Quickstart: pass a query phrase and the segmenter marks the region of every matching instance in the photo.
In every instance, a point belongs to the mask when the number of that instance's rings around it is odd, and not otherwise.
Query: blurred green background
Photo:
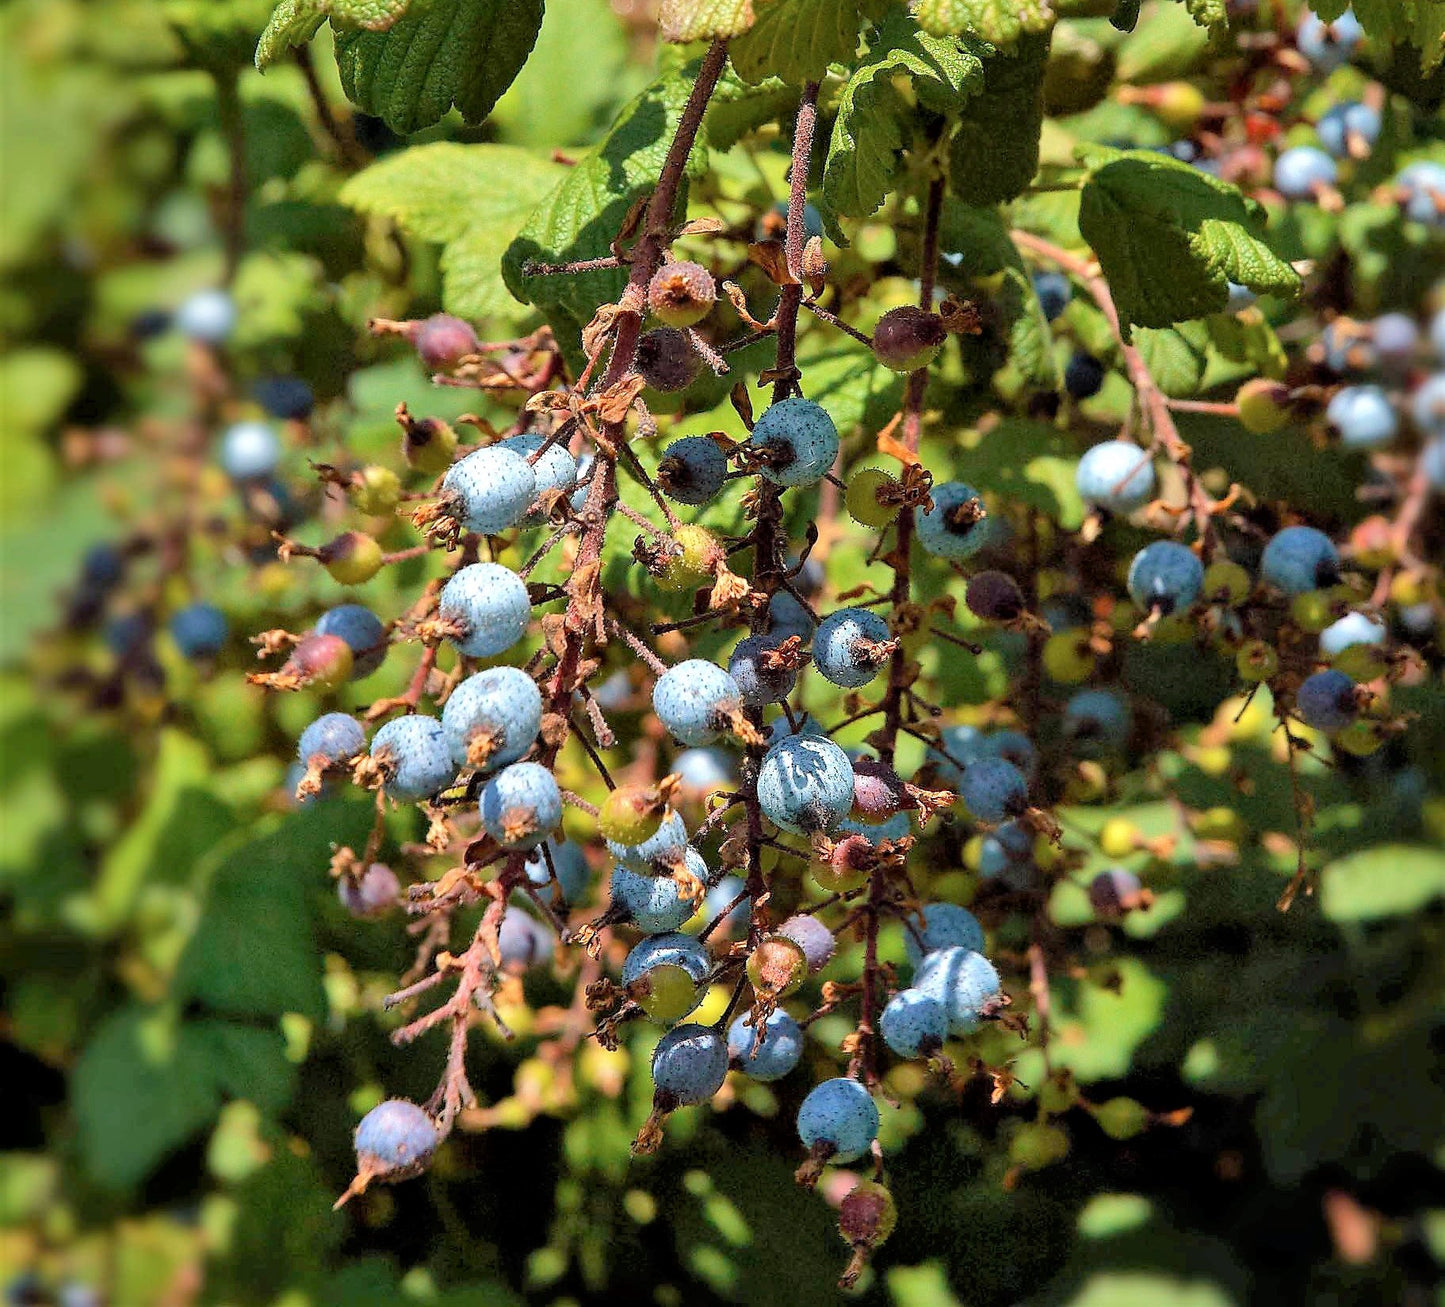
[[[0,332],[0,564],[0,904],[0,1105],[0,1281],[19,1303],[89,1286],[116,1307],[203,1303],[313,1306],[831,1302],[844,1253],[827,1203],[794,1187],[792,1118],[806,1082],[750,1087],[729,1111],[678,1113],[659,1157],[634,1161],[627,1147],[647,1111],[646,1045],[549,1056],[538,1029],[567,1011],[573,974],[530,976],[516,1045],[475,1034],[470,1061],[490,1129],[455,1136],[426,1177],[332,1213],[352,1168],[350,1130],[382,1094],[429,1094],[437,1049],[394,1050],[376,1011],[414,947],[398,927],[348,919],[324,872],[333,844],[365,837],[367,802],[336,797],[293,811],[281,785],[296,734],[317,709],[309,695],[268,699],[244,683],[244,644],[204,675],[160,640],[156,667],[121,686],[104,642],[65,626],[65,600],[90,545],[185,518],[197,538],[188,571],[155,584],[223,604],[238,632],[272,626],[336,598],[324,575],[251,566],[235,505],[185,480],[183,440],[202,386],[177,335],[137,332],[137,319],[223,276],[229,168],[222,114],[234,102],[245,130],[238,384],[296,371],[315,388],[323,431],[363,456],[394,447],[394,404],[455,417],[476,397],[431,390],[411,356],[358,331],[368,313],[423,313],[458,300],[496,332],[528,321],[501,286],[495,260],[531,202],[524,182],[479,196],[475,223],[411,240],[340,191],[355,163],[402,145],[378,120],[357,120],[352,160],[322,131],[305,68],[289,61],[262,77],[248,67],[265,0],[12,0],[0,13]],[[884,1141],[902,1220],[860,1299],[906,1307],[1027,1303],[1114,1307],[1445,1302],[1445,855],[1441,851],[1445,717],[1438,683],[1400,696],[1418,718],[1405,740],[1348,772],[1312,767],[1324,892],[1283,916],[1273,906],[1293,862],[1267,834],[1293,829],[1289,793],[1261,709],[1159,760],[1189,808],[1218,812],[1150,867],[1159,902],[1124,929],[1084,935],[1092,965],[1057,983],[1057,1055],[1096,1103],[1122,1095],[1188,1119],[1118,1141],[1078,1110],[1065,1119],[1067,1157],[1047,1166],[1060,1140],[1031,1129],[1028,1102],[991,1108],[977,1085],[959,1103],[906,1066],[890,1076]],[[551,0],[536,55],[481,130],[448,119],[419,140],[495,140],[538,151],[586,146],[652,73],[649,6]],[[1225,687],[1178,680],[1177,650],[1140,654],[1128,684],[1206,725]],[[1123,817],[1150,837],[1178,833],[1178,811],[1142,781],[1111,804],[1066,813],[1075,832]],[[1025,476],[1046,509],[1072,493],[1047,431],[1019,426],[1036,444]],[[1278,463],[1249,471],[1306,495],[1349,495],[1277,446]],[[423,563],[376,582],[366,600],[394,613],[426,574]],[[1082,929],[1090,864],[1055,894],[1059,925]],[[309,59],[325,103],[347,115],[324,37]],[[1224,464],[1230,431],[1201,420],[1189,437]],[[396,661],[358,690],[359,702],[399,689],[407,670]],[[970,473],[1018,483],[1016,470],[977,458]],[[1258,779],[1246,798],[1227,779],[1236,767]],[[1026,1084],[1042,1078],[1035,1054],[1014,1066]],[[829,1066],[828,1024],[809,1057]],[[415,837],[414,813],[399,815],[393,834]]]

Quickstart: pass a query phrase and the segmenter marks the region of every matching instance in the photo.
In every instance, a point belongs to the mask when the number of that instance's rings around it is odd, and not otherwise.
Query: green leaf
[[[1438,66],[1445,57],[1445,7],[1436,0],[1356,0],[1350,6],[1370,40],[1384,46],[1408,44],[1420,50],[1423,70],[1428,72]],[[1328,20],[1340,15],[1332,6],[1313,0],[1310,6]]]
[[[443,298],[446,309],[465,317],[482,319],[506,312],[514,303],[502,282],[502,257],[535,206],[566,172],[565,166],[509,145],[438,142],[410,148],[385,158],[350,179],[339,193],[342,202],[364,213],[383,215],[394,219],[406,234],[442,245]]]
[[[1022,35],[1048,32],[1056,19],[1049,0],[918,0],[914,6],[915,18],[924,30],[937,35],[971,33],[999,47],[1013,45]]]
[[[1026,189],[1037,171],[1043,119],[1042,85],[1049,46],[1048,35],[1022,37],[1010,52],[1000,53],[983,61],[983,90],[966,106],[950,147],[950,188],[968,204],[985,205],[1012,200]]]
[[[108,1188],[124,1188],[140,1182],[168,1155],[203,1131],[217,1117],[224,1097],[245,1097],[277,1110],[288,1101],[294,1085],[294,1069],[286,1062],[280,1033],[214,1020],[177,1023],[172,1013],[133,1006],[120,1010],[101,1025],[79,1059],[72,1081],[72,1099],[81,1153],[91,1177]]]
[[[1299,276],[1263,241],[1264,215],[1259,205],[1246,200],[1235,187],[1161,154],[1087,146],[1077,152],[1091,170],[1083,190],[1079,220],[1081,233],[1093,248],[1112,290],[1126,334],[1130,324],[1161,327],[1224,309],[1230,281],[1262,293],[1290,296],[1298,292]]]
[[[799,104],[799,89],[772,77],[753,86],[743,80],[729,67],[724,73],[711,100],[704,120],[709,143],[715,150],[726,151],[745,135],[766,124],[791,119]]]
[[[255,58],[256,66],[263,71],[288,49],[308,42],[327,18],[338,26],[350,26],[382,32],[396,23],[414,0],[280,0],[258,42]]]
[[[658,20],[662,37],[669,42],[684,43],[705,39],[737,37],[748,31],[754,21],[753,0],[663,0]]]
[[[755,83],[773,76],[791,84],[820,79],[830,64],[850,61],[856,51],[860,19],[857,0],[757,0],[757,20],[751,30],[731,44],[729,52],[733,67],[743,79]]]
[[[235,849],[213,873],[199,923],[180,961],[172,990],[179,998],[198,1001],[219,1012],[242,1016],[273,1016],[295,1011],[318,1020],[325,1012],[320,953],[314,938],[306,887],[322,884],[333,845],[364,838],[364,813],[359,805],[326,804],[294,815],[272,833]]]
[[[392,130],[405,135],[436,123],[455,105],[468,123],[480,123],[520,70],[536,41],[543,15],[543,0],[430,0],[419,12],[406,14],[385,31],[343,28],[337,30],[336,53],[344,91],[363,111],[382,118]]]
[[[1177,397],[1188,397],[1198,394],[1208,363],[1209,330],[1203,322],[1190,321],[1176,328],[1142,329],[1135,334],[1135,342],[1152,376],[1166,395]]]
[[[838,216],[867,217],[877,210],[887,195],[897,171],[902,150],[909,143],[903,132],[916,116],[894,82],[902,77],[910,81],[920,104],[936,114],[956,113],[983,85],[983,65],[976,44],[970,38],[936,37],[923,32],[908,18],[896,11],[885,21],[867,54],[842,91],[824,170],[822,198],[825,218],[839,239]]]
[[[617,300],[625,282],[625,273],[615,270],[551,277],[525,276],[522,268],[528,261],[563,262],[606,256],[633,202],[654,188],[697,70],[697,62],[664,75],[628,104],[598,146],[565,172],[557,186],[538,204],[503,259],[503,274],[507,287],[520,302],[533,304],[545,314],[563,340],[573,340],[601,304]],[[705,142],[699,140],[688,169],[695,175],[706,166]]]
[[[1445,895],[1445,851],[1400,845],[1379,845],[1331,862],[1321,873],[1321,904],[1325,915],[1335,921],[1370,921],[1417,911],[1431,901]]]

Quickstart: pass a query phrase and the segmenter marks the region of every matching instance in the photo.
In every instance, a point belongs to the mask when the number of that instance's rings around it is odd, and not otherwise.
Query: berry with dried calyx
[[[928,366],[937,356],[947,335],[942,318],[937,314],[915,306],[903,306],[887,311],[875,325],[872,348],[877,361],[892,371],[907,373]]]
[[[663,326],[644,333],[639,339],[636,354],[636,367],[648,386],[663,393],[671,393],[685,390],[698,375],[702,361],[683,331],[671,326]]]
[[[648,308],[662,322],[672,328],[687,328],[695,325],[708,315],[716,301],[716,287],[711,273],[700,264],[690,261],[675,261],[663,265],[653,276],[648,287]]]
[[[477,353],[481,342],[469,324],[451,315],[439,313],[411,325],[407,334],[424,365],[434,371],[447,372],[453,370],[466,358]]]

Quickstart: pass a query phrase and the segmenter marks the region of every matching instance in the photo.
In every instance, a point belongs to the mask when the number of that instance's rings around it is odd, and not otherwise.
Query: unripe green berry
[[[1259,435],[1275,434],[1291,421],[1288,406],[1289,390],[1283,384],[1263,378],[1256,378],[1241,385],[1236,397],[1240,423],[1251,433]]]
[[[346,532],[318,551],[320,559],[333,579],[344,585],[359,585],[371,580],[381,568],[383,561],[383,552],[379,543],[370,535],[360,532]]]
[[[394,471],[380,465],[369,465],[358,473],[350,488],[353,501],[360,512],[369,516],[388,516],[394,512],[400,501],[402,490],[400,479]]]
[[[598,817],[599,831],[605,839],[627,846],[640,845],[657,833],[668,810],[656,788],[638,785],[623,785],[611,791],[600,807]]]
[[[770,935],[762,940],[748,959],[746,967],[748,978],[756,991],[781,998],[790,995],[801,985],[807,974],[807,959],[801,947],[793,940],[781,935]]]
[[[405,423],[404,427],[403,454],[409,466],[416,470],[429,475],[437,475],[447,470],[453,463],[458,442],[456,434],[450,425],[438,419],[425,418]]]
[[[880,502],[878,496],[880,491],[898,486],[897,480],[881,469],[875,468],[865,468],[853,474],[849,480],[845,497],[845,505],[850,516],[861,525],[881,530],[895,519],[899,510],[897,505],[886,505]]]
[[[1209,603],[1239,604],[1248,596],[1252,587],[1251,577],[1245,568],[1230,560],[1220,560],[1210,564],[1205,571],[1201,589],[1202,598]]]
[[[697,985],[686,969],[673,963],[661,963],[649,969],[646,978],[648,992],[637,999],[639,1005],[648,1016],[662,1024],[669,1025],[679,1020],[695,1007],[697,996]]]
[[[1277,673],[1279,666],[1279,657],[1274,647],[1262,640],[1251,640],[1241,647],[1236,656],[1236,668],[1241,679],[1251,684],[1266,681]]]

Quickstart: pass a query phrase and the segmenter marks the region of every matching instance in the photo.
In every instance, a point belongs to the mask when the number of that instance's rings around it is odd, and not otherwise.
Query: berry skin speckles
[[[691,936],[674,932],[649,936],[634,947],[624,960],[621,975],[622,983],[634,993],[637,1001],[651,1019],[665,1025],[674,1025],[697,1007],[704,995],[704,983],[711,965],[706,947]]]
[[[536,500],[522,520],[529,525],[543,521],[542,502],[552,495],[566,496],[575,489],[578,479],[578,463],[568,449],[565,439],[549,442],[542,436],[524,432],[501,441],[495,448],[516,454],[528,464],[534,476]]]
[[[399,802],[415,802],[427,799],[452,783],[457,772],[440,722],[426,715],[410,714],[385,723],[372,740],[371,757],[381,768],[384,794]]]
[[[1333,543],[1322,532],[1308,526],[1291,526],[1279,531],[1266,545],[1261,558],[1261,575],[1265,581],[1290,595],[1296,595],[1333,586],[1340,578],[1340,556]]]
[[[461,629],[452,639],[461,653],[474,658],[491,658],[506,652],[524,635],[531,616],[531,602],[526,586],[513,571],[496,563],[483,562],[469,565],[459,570],[443,588],[439,602],[439,615]]]
[[[779,667],[768,660],[776,654],[780,642],[767,635],[746,637],[738,643],[729,659],[728,672],[737,684],[745,704],[758,707],[784,700],[792,691],[796,681],[796,670],[786,666]]]
[[[665,450],[657,471],[657,482],[665,494],[676,502],[696,506],[710,502],[721,490],[728,472],[727,459],[718,443],[707,436],[688,436],[673,442]]]
[[[979,758],[964,769],[959,788],[960,798],[976,819],[985,822],[998,822],[1023,812],[1028,807],[1028,783],[1023,773],[1011,763],[998,758]]]
[[[890,1049],[901,1057],[912,1058],[931,1055],[941,1047],[948,1033],[948,1016],[944,1005],[936,999],[916,989],[905,989],[894,995],[883,1011],[880,1023],[880,1033]]]
[[[323,765],[329,766],[341,763],[361,753],[367,747],[364,729],[356,719],[344,713],[336,712],[326,714],[312,722],[302,733],[298,743],[298,760],[309,765],[313,759],[319,759]]]
[[[668,876],[643,875],[620,866],[613,869],[610,885],[611,904],[640,930],[648,934],[658,934],[676,931],[695,914],[696,906],[677,881]],[[709,873],[706,863],[696,850],[688,846],[683,852],[685,869],[698,879],[705,881]]]
[[[838,433],[832,419],[820,405],[797,397],[774,403],[758,420],[747,444],[757,454],[761,476],[784,487],[811,485],[822,479],[837,458],[839,447]]]
[[[510,849],[533,849],[560,826],[562,813],[562,800],[560,790],[551,772],[537,763],[521,762],[509,765],[490,780],[482,793],[480,808],[483,827],[502,847]]]
[[[851,761],[841,747],[826,738],[802,735],[787,737],[767,750],[760,767],[757,782],[758,801],[765,815],[776,825],[793,833],[810,835],[831,830],[850,812],[854,798],[854,775]]]
[[[987,541],[986,511],[978,492],[963,482],[951,481],[936,485],[931,492],[932,507],[926,510],[922,506],[914,510],[918,540],[924,550],[936,556],[953,560],[960,560],[975,554]]]
[[[819,625],[813,637],[813,660],[820,674],[835,685],[855,689],[874,679],[892,654],[894,647],[886,621],[871,609],[849,608],[830,613]]]
[[[1189,607],[1199,595],[1203,584],[1204,568],[1198,557],[1187,547],[1172,541],[1156,541],[1138,552],[1131,563],[1128,579],[1129,593],[1134,602],[1147,612],[1157,612],[1165,616]]]
[[[675,328],[663,326],[644,333],[639,340],[637,348],[636,367],[648,386],[663,393],[672,393],[686,389],[698,375],[702,362],[684,332]]]
[[[665,1034],[654,1049],[652,1060],[652,1074],[657,1097],[663,1100],[666,1110],[704,1103],[721,1088],[728,1069],[728,1049],[724,1038],[711,1027],[690,1024],[676,1027]]]
[[[685,744],[697,746],[711,743],[728,730],[729,719],[742,710],[742,694],[736,682],[722,667],[702,659],[689,659],[671,668],[659,677],[653,692],[653,707],[659,719],[670,734]]]
[[[336,636],[343,640],[352,651],[353,659],[351,674],[353,680],[363,679],[378,670],[386,658],[387,646],[386,626],[368,609],[358,604],[344,604],[328,610],[315,624],[316,634]]]
[[[537,495],[537,477],[520,453],[495,445],[476,450],[451,466],[441,484],[445,501],[454,504],[454,515],[465,529],[485,535],[495,535],[518,524],[525,516]]]
[[[935,902],[922,905],[922,917],[917,912],[905,921],[904,943],[909,960],[916,967],[925,955],[945,948],[961,946],[982,953],[984,945],[984,932],[976,917],[964,907],[948,903]]]
[[[509,667],[489,668],[465,680],[454,690],[443,708],[442,725],[453,762],[459,767],[469,766],[486,771],[518,760],[534,742],[541,727],[542,699],[535,682],[520,669]]]
[[[391,1099],[383,1102],[366,1114],[358,1125],[355,1135],[359,1188],[364,1189],[367,1183],[376,1180],[388,1182],[409,1178],[424,1171],[441,1140],[435,1122],[419,1106],[405,1099]],[[360,1191],[355,1184],[352,1191]]]
[[[1118,513],[1129,513],[1147,503],[1154,493],[1156,484],[1154,467],[1146,451],[1128,441],[1112,440],[1091,447],[1082,458],[1076,471],[1076,486],[1082,498],[1094,506]]]
[[[840,1077],[823,1081],[808,1094],[800,1108],[797,1120],[798,1133],[805,1147],[825,1154],[828,1161],[841,1164],[857,1160],[868,1151],[877,1135],[879,1118],[877,1106],[865,1087],[857,1081]]]
[[[728,1029],[727,1049],[732,1066],[755,1080],[771,1083],[789,1074],[800,1062],[804,1045],[804,1033],[797,1021],[779,1007],[769,1014],[760,1033],[746,1013],[735,1018]]]
[[[959,1036],[971,1033],[1001,1005],[1002,989],[997,971],[981,953],[961,947],[953,947],[929,954],[920,965],[914,981],[914,988],[942,1003],[947,1013],[950,1033]]]

